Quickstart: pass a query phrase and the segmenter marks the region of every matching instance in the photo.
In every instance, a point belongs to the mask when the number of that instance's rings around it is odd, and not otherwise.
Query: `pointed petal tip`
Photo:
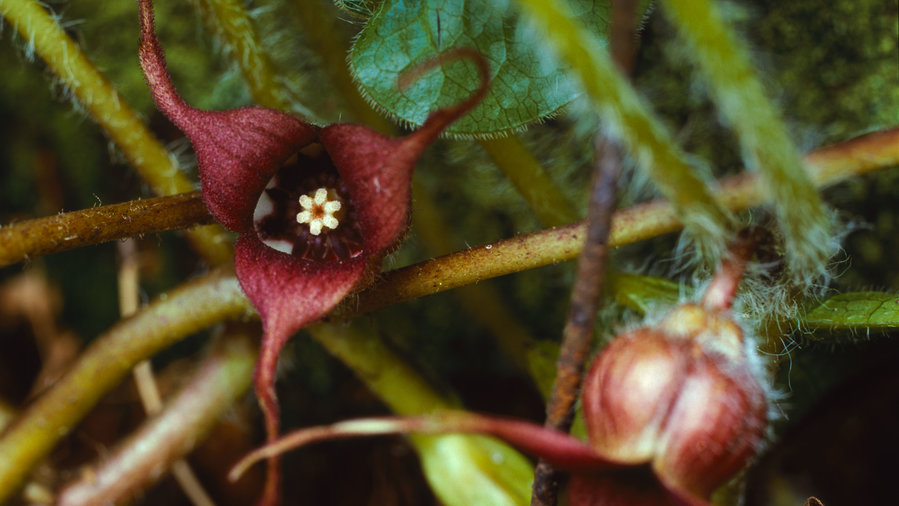
[[[153,8],[151,0],[138,0],[141,29],[139,58],[156,105],[190,140],[197,155],[199,172],[202,180],[204,200],[216,219],[228,228],[238,232],[247,232],[252,226],[252,213],[261,192],[268,181],[292,153],[315,139],[319,129],[293,116],[278,110],[254,106],[222,111],[204,111],[187,104],[177,91],[167,70],[164,52],[155,34]]]
[[[491,71],[490,66],[485,56],[474,48],[460,47],[442,53],[415,66],[401,75],[398,81],[398,88],[403,89],[427,72],[437,67],[454,61],[465,60],[469,61],[475,65],[480,79],[478,87],[470,97],[454,105],[442,108],[432,112],[420,127],[404,139],[406,143],[418,146],[421,151],[435,139],[451,124],[472,110],[484,99],[487,94],[491,80]]]

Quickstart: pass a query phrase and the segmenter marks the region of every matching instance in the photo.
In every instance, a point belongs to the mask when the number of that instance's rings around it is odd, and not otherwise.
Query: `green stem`
[[[492,505],[501,497],[499,504],[515,504],[527,499],[530,493],[528,479],[532,469],[526,459],[507,446],[492,439],[473,436],[430,436],[414,435],[409,438],[422,459],[425,472],[438,497],[447,505],[482,503],[489,497]],[[402,415],[428,414],[443,410],[458,409],[461,405],[458,400],[441,395],[409,365],[386,346],[373,329],[354,325],[318,325],[308,329],[309,333],[328,350],[355,371],[362,381],[395,413]],[[458,483],[466,483],[467,492],[458,490]],[[459,472],[463,476],[452,476]],[[502,459],[495,458],[501,453]]]
[[[210,353],[199,366],[187,384],[168,400],[160,413],[147,421],[92,468],[93,473],[66,486],[59,495],[58,505],[89,504],[114,504],[134,496],[165,475],[160,472],[191,452],[198,444],[202,443],[215,422],[241,398],[249,387],[259,348],[254,338],[258,332],[258,325],[230,325],[225,334],[217,339]]]
[[[206,25],[226,46],[229,59],[238,64],[247,83],[255,103],[266,107],[285,110],[289,108],[290,101],[284,87],[274,85],[277,74],[268,55],[262,49],[262,43],[242,2],[235,0],[192,0]]]
[[[471,284],[486,279],[573,259],[579,254],[584,240],[585,224],[581,222],[508,239],[447,255],[386,273],[380,282],[359,296],[352,306],[354,314],[373,311],[382,307]],[[876,170],[899,165],[899,127],[861,137],[811,153],[805,159],[815,185],[823,186]],[[608,246],[614,248],[678,230],[682,227],[671,204],[664,201],[654,201],[615,212]],[[733,211],[743,210],[766,202],[756,174],[743,173],[720,181],[715,196]]]
[[[194,191],[194,184],[181,173],[168,152],[150,132],[145,125],[110,83],[59,25],[53,16],[35,0],[0,0],[0,13],[20,34],[78,100],[122,151],[131,163],[158,195],[169,195]],[[190,240],[201,255],[209,262],[216,265],[230,262],[231,257],[230,242],[221,227],[211,226],[187,232]]]
[[[832,233],[830,217],[818,193],[812,189],[809,176],[804,170],[800,154],[791,141],[789,133],[773,103],[768,99],[743,46],[723,20],[716,3],[708,0],[667,0],[662,3],[709,83],[712,94],[723,115],[738,134],[747,168],[760,173],[770,201],[773,205],[786,241],[785,256],[794,276],[807,283],[825,271],[827,261],[836,251],[838,244]]]
[[[544,377],[543,372],[553,367],[551,358],[533,353],[536,347],[536,340],[503,300],[500,294],[487,282],[460,287],[456,293],[459,304],[481,324],[495,335],[502,350],[521,371],[529,372],[541,392],[547,393],[551,387],[552,377]],[[414,187],[413,218],[416,237],[424,244],[431,254],[438,255],[453,251],[452,232],[446,225],[438,207],[429,196],[427,188],[417,183]]]
[[[28,472],[77,421],[108,391],[127,375],[133,366],[186,335],[223,320],[252,314],[253,310],[232,274],[218,272],[195,280],[158,299],[131,318],[123,321],[94,342],[71,371],[33,403],[0,440],[0,503],[9,497]],[[490,245],[463,251],[386,273],[378,284],[348,301],[335,313],[334,318],[348,318],[407,300],[440,292],[480,280],[574,258],[579,254],[584,231],[581,223],[502,241]],[[816,151],[806,157],[815,183],[822,186],[875,170],[899,165],[899,127]],[[652,202],[615,213],[609,246],[618,246],[677,229],[679,225],[670,206],[662,202]],[[763,195],[753,174],[743,174],[723,181],[718,194],[736,210],[762,203]]]
[[[665,197],[672,202],[677,216],[691,237],[698,241],[701,257],[714,261],[725,250],[725,242],[730,233],[731,217],[686,161],[686,156],[674,143],[670,135],[644,104],[616,66],[599,40],[578,21],[565,3],[552,0],[520,0],[521,5],[561,57],[569,64],[599,113],[608,135],[622,144],[638,164],[650,177]]]
[[[102,396],[129,374],[134,365],[188,335],[223,320],[249,314],[252,310],[232,274],[217,272],[195,280],[161,297],[130,318],[122,321],[92,343],[69,372],[35,401],[27,409],[3,434],[0,443],[0,503],[9,498],[30,470],[99,400]]]
[[[505,138],[480,140],[480,143],[490,157],[506,176],[535,213],[542,223],[547,226],[556,226],[572,223],[580,218],[574,206],[549,176],[543,167],[517,136],[510,136]]]
[[[212,223],[212,218],[197,191],[168,197],[160,197],[93,208],[24,221],[0,228],[0,267],[27,260],[34,257],[124,238],[186,228],[201,224]]]

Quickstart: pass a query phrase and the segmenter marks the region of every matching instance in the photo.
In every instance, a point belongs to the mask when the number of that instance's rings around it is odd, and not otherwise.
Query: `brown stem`
[[[189,282],[149,305],[133,317],[120,323],[95,341],[69,373],[34,402],[0,437],[0,502],[9,497],[29,471],[107,391],[123,379],[133,365],[184,336],[226,319],[252,314],[252,307],[242,293],[233,273],[217,272]],[[354,297],[342,306],[335,316],[346,318],[412,299],[440,292],[485,279],[572,259],[580,252],[585,225],[577,223],[458,252],[387,273],[373,288]],[[865,173],[899,164],[899,131],[897,127],[816,151],[806,158],[813,180],[820,186]],[[617,212],[613,218],[608,247],[616,247],[679,229],[680,225],[669,203],[655,201]],[[753,174],[741,174],[721,182],[716,196],[734,211],[763,203],[763,195]]]
[[[564,330],[556,371],[556,379],[547,407],[545,426],[566,433],[570,430],[575,411],[574,406],[578,396],[594,330],[594,324],[603,288],[613,213],[617,204],[616,194],[621,154],[616,142],[601,137],[597,143],[597,160],[586,222],[586,239],[579,258],[571,299],[571,305]],[[636,48],[633,29],[635,25],[637,6],[634,0],[613,0],[611,4],[610,45],[613,60],[625,75],[629,75],[633,67]],[[531,506],[556,506],[558,498],[559,474],[546,459],[540,459],[535,470]]]
[[[620,157],[618,146],[604,139],[597,150],[598,160],[588,210],[586,240],[579,258],[571,302],[557,364],[556,380],[548,404],[545,426],[563,432],[569,432],[573,420],[575,403],[577,398],[594,331],[594,324],[605,278],[605,269],[612,218],[617,201],[616,194]],[[541,459],[535,471],[532,505],[553,506],[557,501],[558,478],[556,472],[549,463]]]
[[[212,218],[202,201],[199,191],[178,195],[140,200],[82,210],[29,220],[0,228],[0,267],[39,256],[129,237],[191,227],[200,224],[212,223]]]
[[[168,401],[161,412],[148,420],[93,468],[93,472],[66,486],[60,494],[57,503],[63,506],[119,503],[135,495],[166,475],[159,471],[168,468],[202,442],[211,427],[249,387],[249,378],[255,363],[257,348],[253,338],[258,331],[258,325],[236,325],[232,324],[225,335],[221,336],[188,383]],[[211,504],[207,498],[205,504]]]
[[[467,249],[388,272],[375,285],[344,303],[334,314],[339,317],[352,316],[496,277],[573,259],[580,253],[586,232],[585,222],[578,222]],[[899,164],[899,126],[814,151],[805,157],[812,178],[819,188],[852,177]],[[608,247],[615,248],[682,229],[673,208],[667,201],[657,200],[620,210],[613,215]],[[764,203],[764,194],[755,174],[745,172],[720,181],[714,196],[731,210],[738,211]]]
[[[37,256],[139,235],[185,228],[211,222],[211,217],[202,203],[198,192],[141,200],[83,210],[19,223],[0,228],[0,267]],[[365,312],[404,301],[474,283],[480,280],[572,259],[579,254],[585,228],[583,221],[459,252],[394,271],[369,291],[373,297],[364,297],[359,303],[372,304]],[[812,151],[804,159],[812,179],[819,188],[853,177],[899,164],[899,126]],[[653,201],[616,212],[613,221],[610,246],[617,247],[682,229],[668,202]],[[731,210],[737,211],[764,203],[764,196],[753,173],[742,173],[719,182],[715,197]],[[390,295],[390,302],[382,303],[375,296]],[[71,238],[71,231],[78,231],[77,236]]]
[[[728,253],[723,259],[714,276],[706,288],[701,300],[701,305],[710,310],[718,312],[724,312],[730,309],[733,304],[736,293],[742,279],[745,269],[764,233],[761,229],[750,229],[743,230],[729,249]]]
[[[122,321],[92,343],[67,374],[30,405],[13,424],[5,430],[0,440],[0,503],[7,499],[30,470],[99,400],[103,395],[120,382],[137,362],[154,354],[186,336],[223,320],[236,318],[251,312],[251,308],[232,273],[216,272],[190,282],[158,299],[130,318]]]

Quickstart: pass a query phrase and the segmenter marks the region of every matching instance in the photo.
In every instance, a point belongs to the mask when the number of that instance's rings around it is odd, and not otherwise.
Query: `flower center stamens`
[[[297,222],[301,224],[308,224],[310,234],[316,236],[320,235],[324,227],[333,230],[339,226],[339,221],[342,217],[343,201],[334,189],[321,187],[314,192],[299,196],[299,203],[303,210],[296,215]]]

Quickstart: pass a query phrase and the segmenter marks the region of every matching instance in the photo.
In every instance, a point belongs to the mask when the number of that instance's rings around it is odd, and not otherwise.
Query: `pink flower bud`
[[[677,308],[656,326],[639,328],[621,335],[608,345],[595,360],[584,385],[583,406],[590,442],[598,453],[623,463],[649,464],[658,478],[668,486],[704,498],[747,464],[762,440],[767,421],[767,406],[763,389],[749,368],[743,348],[742,332],[734,321],[721,312],[708,310],[698,305],[686,304]]]

